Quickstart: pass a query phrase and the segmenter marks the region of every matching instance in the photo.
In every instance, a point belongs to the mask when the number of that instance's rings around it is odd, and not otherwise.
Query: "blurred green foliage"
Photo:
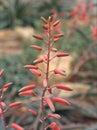
[[[29,1],[25,3],[24,3],[20,0],[5,0],[3,1],[4,0],[0,1],[0,28],[8,28],[6,27],[12,28],[17,25],[21,25],[24,26],[29,25],[33,26],[34,22],[33,18],[34,18],[36,14],[35,10],[36,12],[36,10],[33,6],[31,2],[32,1]]]
[[[20,0],[1,0],[0,3],[0,29],[7,28],[13,28],[18,25],[19,26],[34,26],[32,27],[38,26],[38,22],[36,24],[36,22],[39,18],[39,17],[43,16],[47,16],[47,18],[50,14],[50,11],[52,8],[58,10],[56,11],[61,11],[61,7],[58,1],[55,0],[48,2],[45,1],[40,4],[36,7],[36,3],[30,0],[29,0],[25,2],[24,2]]]

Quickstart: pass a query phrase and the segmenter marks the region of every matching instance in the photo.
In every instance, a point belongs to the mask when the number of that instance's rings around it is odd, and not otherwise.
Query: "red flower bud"
[[[55,28],[60,22],[60,20],[57,20],[53,25]]]
[[[43,17],[41,17],[42,21],[46,24],[49,22]]]
[[[22,127],[14,123],[11,123],[10,126],[16,130],[24,130]]]
[[[64,34],[58,34],[53,37],[55,38],[59,38],[64,36]]]
[[[36,60],[32,62],[36,64],[41,63],[44,61],[41,57],[40,59],[36,59]]]
[[[37,76],[41,76],[41,72],[37,71],[39,70],[33,69],[29,69],[31,70],[29,71]]]
[[[5,93],[6,92],[8,88],[3,88],[2,91],[2,93]]]
[[[63,57],[68,56],[70,55],[67,53],[60,53],[55,56],[59,57]]]
[[[0,107],[0,115],[4,114],[3,113],[2,109]]]
[[[35,116],[37,115],[37,112],[31,109],[27,110],[30,112]]]
[[[9,106],[10,108],[18,106],[22,103],[20,102],[16,102],[9,104]]]
[[[57,49],[55,48],[51,48],[52,53],[53,52],[57,52]]]
[[[10,83],[6,83],[3,87],[3,88],[7,88],[11,86],[12,84],[12,82],[8,82]]]
[[[60,118],[61,118],[59,114],[48,114],[47,116],[59,119]]]
[[[43,40],[43,37],[35,35],[33,35],[33,37],[39,40]]]
[[[53,97],[53,99],[52,97],[53,101],[64,105],[70,105],[70,103],[66,100],[61,98]]]
[[[48,87],[48,91],[51,95],[52,93],[52,88],[50,87]]]
[[[91,10],[93,10],[94,7],[92,6],[94,5],[88,4],[88,8]]]
[[[59,74],[65,76],[66,75],[64,71],[63,70],[55,69],[54,72],[55,74]]]
[[[19,92],[23,91],[27,91],[33,89],[37,88],[36,87],[36,85],[32,84],[33,85],[28,85],[20,89]]]
[[[37,50],[41,50],[43,49],[39,46],[33,45],[31,47]]]
[[[1,102],[0,104],[3,108],[4,107],[6,106],[5,102]]]
[[[30,96],[34,95],[34,91],[30,90],[26,91],[24,91],[19,93],[20,96],[27,96],[32,95]]]
[[[50,125],[50,128],[53,130],[61,130],[58,125],[54,122],[53,121]]]
[[[4,71],[3,69],[1,70],[0,71],[0,77],[3,75]]]
[[[46,101],[48,105],[53,112],[55,112],[55,109],[53,104],[50,98],[48,97],[46,97]]]
[[[44,25],[46,26],[43,26],[43,29],[47,31],[48,30],[48,26]]]
[[[49,16],[48,21],[51,22],[53,21],[53,17]]]
[[[57,42],[59,39],[60,38],[54,38],[54,42]]]
[[[69,87],[61,84],[57,84],[55,87],[59,89],[71,91],[73,90]]]
[[[38,66],[30,65],[25,65],[24,67],[28,69],[38,69]]]

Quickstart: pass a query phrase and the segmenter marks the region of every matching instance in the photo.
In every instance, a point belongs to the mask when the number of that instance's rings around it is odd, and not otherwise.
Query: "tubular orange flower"
[[[43,49],[39,46],[33,45],[31,47],[37,50],[41,50]]]
[[[54,42],[57,42],[59,39],[60,38],[54,38]]]
[[[58,34],[53,37],[55,38],[59,38],[64,36],[64,34]]]
[[[57,52],[57,49],[55,48],[51,48],[52,53],[53,52]]]
[[[0,77],[3,75],[4,71],[3,69],[1,70],[0,71]]]
[[[31,70],[29,71],[37,76],[41,76],[41,72],[37,71],[39,70],[33,69],[29,69]]]
[[[3,88],[2,91],[2,93],[5,93],[6,92],[8,88]]]
[[[33,37],[39,40],[43,40],[43,37],[35,35],[33,35]]]
[[[60,98],[54,97],[51,99],[55,102],[65,105],[70,105],[70,104],[67,100]]]
[[[12,82],[8,82],[10,83],[7,83],[2,87],[6,88],[10,87],[12,84]]]
[[[44,60],[41,58],[37,59],[32,62],[35,64],[42,63]]]
[[[59,57],[63,57],[68,56],[70,55],[67,53],[60,53],[55,56]]]
[[[43,17],[41,17],[42,21],[46,24],[49,22]]]
[[[53,112],[55,112],[55,108],[50,98],[48,97],[45,98],[48,105]]]
[[[25,65],[24,67],[28,69],[38,69],[38,66],[30,65]]]
[[[26,91],[24,91],[19,93],[19,96],[28,96],[31,95],[29,96],[34,95],[34,91],[30,90]]]
[[[53,21],[53,17],[49,16],[48,21],[51,22]]]
[[[4,114],[3,113],[2,109],[0,107],[0,115]]]
[[[31,109],[27,110],[30,112],[35,116],[37,115],[37,112]]]
[[[35,89],[36,87],[36,85],[34,84],[30,85],[25,86],[19,90],[19,92],[23,91],[32,90],[30,89]]]
[[[59,114],[49,114],[46,116],[56,118],[58,119],[61,118]]]
[[[15,107],[21,105],[21,102],[16,102],[9,104],[9,106],[10,108]]]
[[[69,87],[61,84],[57,84],[55,87],[59,89],[71,91],[73,90]]]
[[[4,107],[6,106],[5,102],[1,102],[0,104],[3,108]]]
[[[66,75],[64,71],[63,70],[55,69],[54,68],[54,73],[57,74],[59,74],[65,76]]]
[[[53,25],[55,28],[60,22],[60,20],[57,20]]]
[[[16,130],[24,130],[22,127],[14,123],[11,123],[10,126]]]
[[[50,125],[50,128],[53,130],[60,130],[59,126],[54,122],[53,121]]]

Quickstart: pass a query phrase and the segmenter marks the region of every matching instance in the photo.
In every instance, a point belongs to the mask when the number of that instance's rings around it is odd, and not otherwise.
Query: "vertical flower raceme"
[[[4,99],[6,98],[4,97],[6,93],[10,86],[11,87],[12,86],[12,82],[7,82],[9,83],[5,83],[0,89],[0,114],[1,118],[0,119],[2,119],[2,122],[0,123],[4,123],[0,125],[4,126],[4,130],[7,130],[7,127],[5,119],[6,121],[5,116],[5,115],[8,109],[9,111],[10,107],[12,109],[14,107],[20,106],[21,104],[21,102],[17,101],[14,102],[9,104],[10,105],[6,105],[6,101]],[[15,130],[25,130],[23,128],[13,123],[12,126]],[[3,76],[4,70],[1,70],[0,73],[0,78]]]
[[[54,112],[55,112],[55,110],[54,103],[56,102],[62,104],[69,105],[69,102],[64,99],[55,97],[54,98],[52,88],[55,88],[63,90],[69,91],[73,90],[71,88],[60,84],[56,85],[51,85],[50,80],[51,80],[50,77],[52,75],[61,74],[59,75],[65,76],[66,74],[65,70],[62,70],[55,68],[51,71],[50,68],[50,63],[53,59],[57,57],[58,58],[65,57],[69,55],[68,53],[64,52],[56,54],[56,53],[58,49],[54,47],[54,43],[55,45],[64,35],[60,28],[61,24],[61,22],[59,19],[55,20],[55,17],[50,17],[47,19],[46,19],[43,17],[41,17],[42,23],[43,21],[43,26],[42,26],[44,31],[42,35],[33,35],[33,37],[37,40],[38,40],[45,44],[45,49],[42,47],[36,44],[31,46],[31,48],[37,51],[41,51],[44,52],[42,58],[39,58],[33,61],[33,64],[35,65],[25,65],[24,67],[28,69],[31,73],[42,79],[42,83],[43,83],[41,87],[40,88],[36,85],[29,85],[24,87],[19,90],[19,95],[22,96],[38,96],[40,101],[39,109],[41,110],[41,115],[40,120],[42,124],[42,130],[44,130],[47,128],[45,127],[49,127],[53,130],[60,130],[59,126],[54,122],[47,126],[46,126],[45,125],[45,120],[48,118],[54,118],[59,119],[60,117],[60,115],[51,113],[46,114],[45,109],[46,111],[46,106],[48,105],[51,111]],[[29,113],[30,112],[35,116],[37,116],[38,113],[35,110],[29,109]],[[46,65],[46,69],[42,69],[37,65],[39,64],[44,64]],[[34,89],[40,89],[41,92],[36,94],[34,91]],[[52,58],[51,52],[55,54],[54,58],[53,56]],[[10,106],[14,106],[13,104]]]

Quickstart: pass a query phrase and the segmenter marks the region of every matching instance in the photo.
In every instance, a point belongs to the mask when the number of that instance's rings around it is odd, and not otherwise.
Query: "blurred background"
[[[15,112],[15,109],[7,113],[6,118],[6,123],[16,122],[25,128],[25,130],[36,130],[34,123],[39,124],[37,130],[41,129],[39,121],[36,121],[37,119],[27,112],[27,106],[33,109],[33,103],[34,105],[34,109],[38,110],[39,105],[35,104],[36,100],[38,104],[38,99],[31,99],[30,99],[28,103],[28,97],[22,98],[19,97],[17,92],[20,88],[24,86],[36,82],[39,86],[43,82],[39,79],[38,79],[27,70],[23,66],[27,64],[33,64],[33,60],[42,55],[43,51],[40,55],[37,51],[32,50],[30,46],[33,44],[35,44],[43,46],[43,44],[33,39],[32,34],[42,34],[42,23],[40,17],[42,16],[46,18],[52,14],[56,19],[60,19],[62,23],[62,30],[64,33],[64,37],[55,45],[60,52],[68,52],[70,55],[60,62],[59,60],[54,61],[51,67],[54,66],[60,67],[66,71],[66,77],[59,77],[55,78],[55,82],[60,83],[60,82],[67,85],[71,86],[74,90],[71,92],[63,92],[55,90],[55,93],[62,97],[69,99],[72,105],[69,107],[60,107],[56,105],[56,113],[60,114],[62,117],[58,122],[62,130],[97,130],[97,38],[96,40],[97,32],[97,0],[59,0],[61,1],[55,0],[0,0],[0,70],[3,69],[5,70],[4,74],[2,78],[0,78],[0,89],[4,83],[9,82],[13,82],[12,87],[8,91],[5,97],[6,102],[11,102],[17,100],[23,101],[25,103],[17,109],[17,112]],[[70,12],[73,12],[75,8],[79,6],[80,4],[80,14],[82,13],[81,17],[77,16]],[[96,32],[95,38],[94,35],[93,27],[95,27]],[[53,119],[49,119],[47,123],[51,123]],[[47,107],[47,113],[50,111]],[[13,113],[14,111],[14,117]]]

